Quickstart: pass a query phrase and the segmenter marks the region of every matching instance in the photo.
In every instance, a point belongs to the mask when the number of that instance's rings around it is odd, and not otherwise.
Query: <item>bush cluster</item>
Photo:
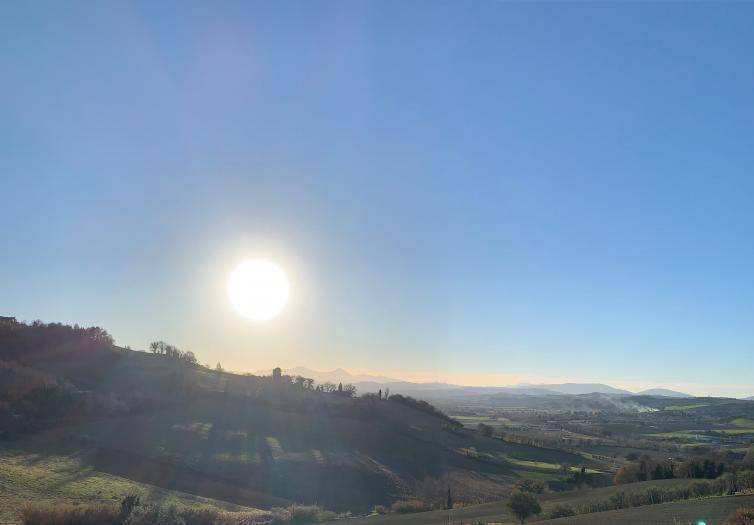
[[[574,509],[571,506],[567,505],[558,504],[551,509],[547,514],[548,519],[554,519],[566,517],[573,517],[576,513]]]
[[[234,512],[205,508],[194,508],[180,509],[174,506],[148,505],[139,504],[138,496],[127,496],[119,506],[107,504],[87,504],[73,505],[67,504],[29,503],[21,510],[22,525],[262,525],[311,523],[331,520],[337,517],[335,513],[313,505],[293,505],[283,508],[274,508],[267,512]]]
[[[754,525],[754,508],[740,508],[728,516],[726,521],[726,525]]]
[[[391,511],[395,513],[413,513],[426,511],[431,509],[424,501],[416,499],[410,500],[403,500],[394,502],[391,506]]]
[[[716,454],[709,453],[704,457],[691,458],[684,462],[676,465],[672,460],[658,460],[645,456],[640,458],[634,463],[621,467],[613,478],[616,485],[624,484],[650,480],[680,478],[707,479],[714,479],[728,471],[735,470],[735,465],[727,464]]]

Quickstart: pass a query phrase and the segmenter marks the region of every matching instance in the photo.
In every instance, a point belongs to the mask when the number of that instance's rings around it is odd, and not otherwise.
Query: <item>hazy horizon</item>
[[[0,36],[0,166],[3,200],[2,315],[102,326],[121,344],[143,349],[158,338],[197,353],[201,361],[249,372],[274,366],[368,370],[381,375],[468,384],[572,381],[671,388],[697,394],[749,396],[754,369],[754,247],[753,243],[754,72],[748,65],[754,37],[748,26],[754,5],[668,4],[390,3],[332,2],[318,3],[230,2],[221,8],[202,2],[73,3],[11,2],[0,7],[5,29]],[[274,261],[290,279],[290,296],[280,315],[266,322],[248,321],[230,304],[226,284],[233,269],[249,257]]]

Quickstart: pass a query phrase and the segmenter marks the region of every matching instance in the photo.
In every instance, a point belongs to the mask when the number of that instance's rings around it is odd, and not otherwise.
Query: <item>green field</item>
[[[702,403],[696,403],[698,404],[680,405],[674,405],[665,407],[664,410],[673,411],[678,411],[691,410],[708,406],[708,404]]]
[[[680,431],[666,432],[661,433],[643,434],[647,437],[670,439],[680,439],[695,440],[700,436],[704,436],[709,431],[697,430],[678,430]]]
[[[754,428],[725,428],[727,429],[722,429],[715,431],[722,434],[729,435],[743,435],[754,434]]]
[[[497,429],[495,430],[505,429],[508,425],[513,424],[511,420],[505,417],[499,416],[473,415],[454,415],[453,418],[462,423],[466,428],[476,429],[479,423],[483,423]]]
[[[560,470],[561,464],[538,461],[522,460],[514,458],[506,457],[505,460],[512,464],[522,467],[537,470],[552,471],[556,472]],[[592,474],[602,473],[601,471],[591,468],[587,468],[585,473]],[[569,468],[569,472],[576,472],[580,471],[580,467],[570,466]]]
[[[21,448],[0,444],[0,525],[18,524],[18,509],[27,501],[48,501],[58,503],[117,503],[127,494],[139,494],[144,501],[178,506],[207,507],[229,510],[255,510],[250,508],[161,488],[97,471],[84,464],[79,455],[40,455]]]
[[[750,427],[732,427],[730,428],[719,428],[707,430],[682,430],[670,432],[647,434],[644,436],[649,437],[662,439],[685,440],[695,441],[704,436],[711,437],[723,437],[726,435],[736,436],[734,435],[743,435],[754,434],[754,428]]]

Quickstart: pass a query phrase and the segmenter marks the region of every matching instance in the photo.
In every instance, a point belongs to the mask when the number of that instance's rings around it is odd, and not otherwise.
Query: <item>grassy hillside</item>
[[[18,521],[18,509],[27,501],[48,501],[58,503],[116,503],[129,494],[138,494],[146,502],[173,504],[180,507],[208,507],[229,510],[245,510],[250,511],[254,509],[176,491],[169,490],[98,471],[88,464],[85,457],[78,454],[55,453],[34,451],[32,447],[0,443],[0,525],[15,525]]]
[[[68,434],[82,437],[101,452],[92,458],[99,469],[148,482],[264,508],[294,502],[317,502],[335,510],[368,510],[375,505],[418,494],[425,499],[442,497],[445,485],[451,483],[457,498],[472,501],[502,497],[506,492],[505,486],[518,476],[556,477],[550,466],[561,462],[575,464],[582,460],[572,454],[509,443],[482,437],[474,432],[449,429],[444,419],[393,402],[320,396],[297,404],[259,404],[223,393],[209,392],[188,404],[142,413],[81,423],[64,429]],[[248,489],[239,494],[237,487]]]

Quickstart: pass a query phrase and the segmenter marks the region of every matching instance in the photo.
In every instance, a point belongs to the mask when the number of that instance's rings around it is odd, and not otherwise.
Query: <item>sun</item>
[[[277,316],[285,306],[289,298],[290,285],[287,277],[283,270],[272,262],[262,259],[249,259],[240,264],[231,272],[227,285],[228,294],[232,304],[239,314],[254,321],[264,321],[269,320]]]

